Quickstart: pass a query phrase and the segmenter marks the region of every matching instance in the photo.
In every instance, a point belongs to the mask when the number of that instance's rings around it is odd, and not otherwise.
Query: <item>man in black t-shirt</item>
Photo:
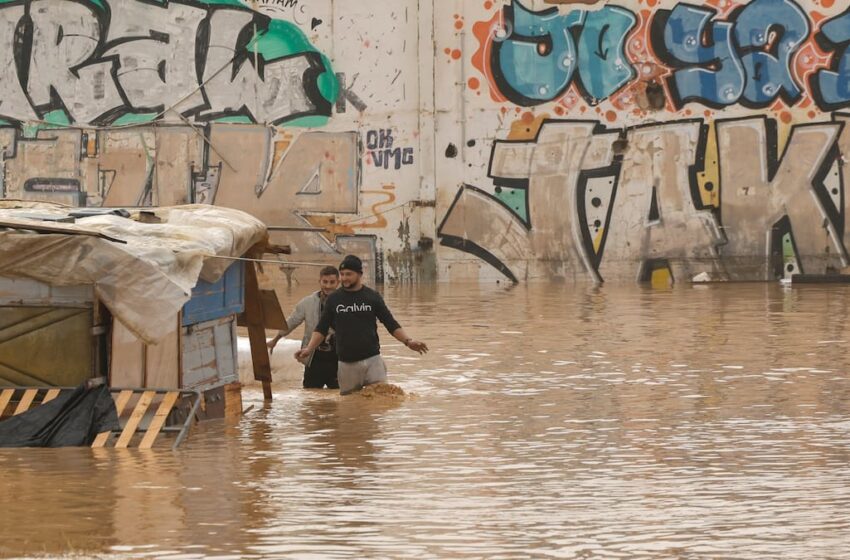
[[[294,355],[300,360],[309,355],[327,336],[329,329],[333,328],[339,362],[338,377],[341,394],[347,394],[371,384],[387,381],[386,367],[381,357],[377,328],[377,320],[381,321],[390,333],[409,348],[422,354],[428,351],[427,345],[408,336],[393,316],[378,293],[362,284],[362,261],[354,255],[346,255],[339,267],[342,288],[328,296],[322,315],[308,344]]]

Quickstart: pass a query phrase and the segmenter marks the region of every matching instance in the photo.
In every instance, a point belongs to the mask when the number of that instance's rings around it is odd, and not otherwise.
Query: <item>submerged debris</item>
[[[402,388],[396,385],[384,383],[379,383],[366,386],[359,393],[360,396],[368,398],[380,397],[401,398],[405,398],[405,393]]]

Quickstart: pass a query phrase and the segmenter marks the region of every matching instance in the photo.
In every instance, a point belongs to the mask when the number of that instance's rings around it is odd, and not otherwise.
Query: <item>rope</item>
[[[345,221],[341,222],[335,222],[335,225],[346,225],[350,224],[354,222],[362,221],[379,215],[384,214],[411,204],[414,201],[410,201],[388,208],[380,212],[376,212],[365,216],[359,216],[350,220]]]
[[[215,258],[229,260],[249,262],[254,262],[284,265],[313,266],[322,267],[329,265],[326,263],[319,263],[307,262],[261,259],[255,259],[244,257],[236,257],[208,254],[201,255],[207,258]]]

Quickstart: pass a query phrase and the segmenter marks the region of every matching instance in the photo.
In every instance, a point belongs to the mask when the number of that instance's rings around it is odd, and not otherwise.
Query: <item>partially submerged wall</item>
[[[702,272],[715,279],[771,279],[799,271],[818,273],[850,265],[844,157],[850,150],[845,110],[850,104],[850,12],[833,0],[710,0],[700,5],[664,0],[455,0],[398,0],[386,5],[325,0],[150,2],[139,0],[34,0],[0,5],[0,61],[7,70],[0,80],[0,194],[10,198],[37,198],[91,206],[210,203],[240,208],[281,229],[320,227],[326,232],[277,231],[275,240],[292,245],[300,260],[337,261],[341,252],[357,252],[374,264],[372,272],[387,281],[509,279],[521,281],[559,279],[600,281],[689,280]]]

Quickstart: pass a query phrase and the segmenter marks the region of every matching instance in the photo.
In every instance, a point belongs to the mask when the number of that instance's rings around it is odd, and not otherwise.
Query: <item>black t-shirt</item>
[[[359,291],[348,291],[341,288],[329,295],[325,303],[323,313],[314,331],[326,335],[331,327],[333,328],[337,354],[341,362],[354,362],[367,359],[380,353],[380,349],[377,328],[377,320],[381,321],[390,333],[402,327],[394,318],[379,293],[364,285]]]

